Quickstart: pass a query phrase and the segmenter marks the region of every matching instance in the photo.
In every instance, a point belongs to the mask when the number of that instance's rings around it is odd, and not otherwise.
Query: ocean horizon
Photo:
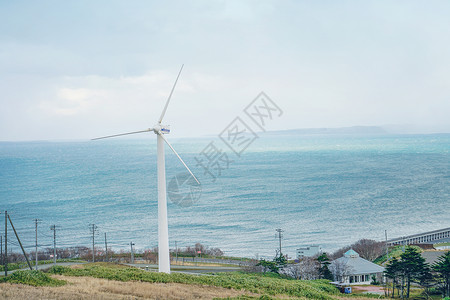
[[[169,240],[171,248],[191,246],[198,242],[208,246],[221,248],[226,255],[250,257],[273,257],[278,246],[275,229],[283,228],[282,251],[294,258],[296,248],[307,245],[321,245],[328,253],[363,238],[383,240],[385,231],[392,238],[449,227],[450,165],[450,134],[398,135],[308,135],[296,134],[278,135],[262,134],[240,153],[236,153],[216,137],[171,139],[171,143],[201,182],[201,193],[192,205],[182,206],[168,199]],[[120,139],[97,141],[0,142],[0,209],[9,213],[26,250],[34,251],[35,235],[34,219],[39,219],[38,228],[39,250],[53,246],[53,237],[49,227],[57,224],[57,247],[92,246],[89,224],[97,225],[96,246],[103,247],[103,235],[107,233],[109,247],[115,250],[128,250],[130,241],[134,243],[137,251],[157,247],[156,141],[153,136],[140,139]],[[212,144],[228,155],[228,160],[219,173],[217,169],[206,170],[199,161]],[[177,175],[185,173],[185,169],[170,150],[166,148],[166,169],[167,185]],[[13,236],[9,236],[8,250],[19,252],[17,242]],[[4,223],[0,221],[0,232],[4,235]]]

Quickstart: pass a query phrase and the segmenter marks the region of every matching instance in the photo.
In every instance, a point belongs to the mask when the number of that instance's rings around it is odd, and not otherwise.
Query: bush
[[[3,279],[4,282],[23,284],[34,286],[61,286],[66,284],[66,282],[62,280],[59,280],[52,278],[48,275],[40,271],[30,270],[21,270],[15,272]]]
[[[372,275],[371,280],[371,284],[374,285],[380,285],[380,282],[377,281],[377,277],[374,275]]]

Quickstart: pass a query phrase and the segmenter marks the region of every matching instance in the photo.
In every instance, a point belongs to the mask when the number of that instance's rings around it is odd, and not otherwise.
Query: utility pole
[[[175,241],[176,253],[176,263],[178,260],[178,254],[177,241]]]
[[[91,232],[92,232],[92,262],[95,262],[95,248],[94,250],[95,244],[95,234],[97,227],[95,224],[89,224]]]
[[[134,264],[132,263],[134,263],[134,258],[133,245],[136,245],[132,242],[130,242],[131,252],[131,259],[130,263]]]
[[[53,232],[54,246],[53,256],[54,260],[54,265],[56,265],[56,225],[52,225],[51,227],[50,225],[50,230],[54,231]]]
[[[0,265],[3,265],[3,235],[0,234]],[[0,213],[1,215],[1,211]]]
[[[107,240],[107,234],[105,231],[104,235],[105,241],[105,253],[107,263],[109,261],[108,259],[108,255]]]
[[[386,259],[385,266],[387,266],[389,262],[389,250],[388,241],[387,230],[385,230],[385,237],[386,255]],[[388,281],[385,277],[384,284],[385,297],[388,297],[389,295]]]
[[[389,260],[389,252],[388,243],[387,230],[385,230],[385,234],[386,248],[386,262],[390,261]]]
[[[8,214],[6,210],[5,213],[5,259],[4,263],[5,277],[7,276],[7,272],[8,270],[7,266],[8,262],[7,243],[7,226]]]
[[[34,219],[35,223],[35,270],[38,270],[38,245],[37,234],[38,222],[41,220],[37,219]]]
[[[282,257],[281,244],[282,234],[283,230],[281,229],[276,229],[277,235],[277,236],[279,239],[279,248],[280,258]]]

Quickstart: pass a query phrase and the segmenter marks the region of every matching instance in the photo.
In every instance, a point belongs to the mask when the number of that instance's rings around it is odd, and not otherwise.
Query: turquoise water
[[[360,136],[280,136],[262,135],[238,157],[228,150],[229,157],[233,160],[214,182],[195,161],[211,140],[226,150],[226,146],[215,137],[198,139],[172,139],[171,142],[202,183],[202,195],[193,207],[181,207],[169,201],[169,230],[171,247],[192,245],[197,242],[223,249],[227,255],[254,256],[273,256],[278,245],[275,235],[276,227],[284,230],[283,251],[294,257],[296,247],[318,243],[328,252],[362,238],[384,239],[384,229],[391,238],[450,226],[450,135]],[[132,240],[138,250],[157,246],[156,140],[153,136],[142,140],[121,139],[101,141],[0,143],[0,209],[8,211],[27,249],[34,247],[34,219],[39,218],[38,238],[41,249],[52,245],[51,225],[58,224],[57,241],[59,246],[92,245],[88,224],[95,223],[98,227],[97,244],[103,246],[104,231],[108,233],[108,245],[116,249],[127,249]],[[166,148],[167,181],[185,169],[170,151]],[[18,251],[17,242],[12,240],[12,251]],[[0,221],[0,230],[4,231],[4,223]]]

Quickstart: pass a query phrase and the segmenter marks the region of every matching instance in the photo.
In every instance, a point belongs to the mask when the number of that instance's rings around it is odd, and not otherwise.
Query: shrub
[[[380,282],[377,281],[377,279],[376,275],[372,275],[371,280],[371,284],[374,285],[380,285]]]
[[[59,280],[52,278],[48,275],[40,271],[20,270],[15,272],[3,279],[5,282],[23,284],[34,286],[61,286],[66,284],[66,282],[62,280]]]

